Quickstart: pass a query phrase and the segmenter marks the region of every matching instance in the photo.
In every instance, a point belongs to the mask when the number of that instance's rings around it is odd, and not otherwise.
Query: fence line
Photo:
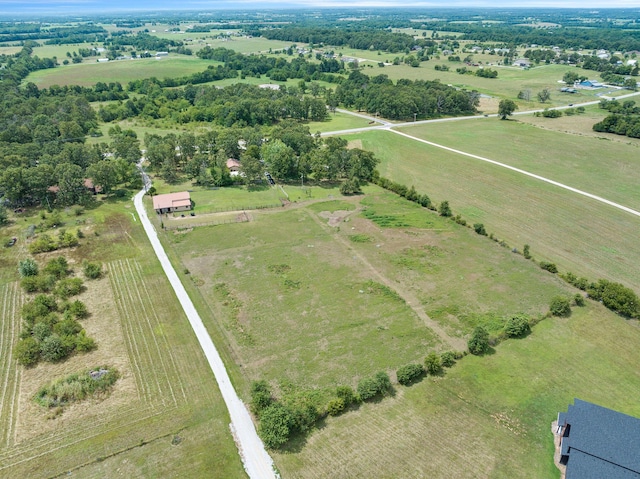
[[[237,211],[252,210],[267,209],[281,207],[284,205],[281,203],[276,204],[261,205],[243,206],[234,206],[222,208],[216,208],[200,207],[196,206],[196,210],[189,211],[183,212],[176,212],[172,213],[172,217],[179,217],[182,215],[193,212],[197,214],[202,214],[219,213]]]

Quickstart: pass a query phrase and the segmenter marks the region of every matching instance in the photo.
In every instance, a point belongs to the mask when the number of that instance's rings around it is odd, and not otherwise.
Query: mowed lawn
[[[595,303],[577,310],[567,319],[549,319],[538,324],[528,338],[508,341],[497,346],[495,354],[483,357],[466,356],[442,378],[427,379],[409,388],[397,386],[395,397],[362,407],[337,418],[329,418],[322,429],[313,432],[300,451],[274,455],[278,467],[288,478],[321,478],[329,470],[333,478],[421,478],[425,477],[438,478],[547,479],[561,477],[553,462],[553,438],[550,425],[560,411],[565,411],[575,396],[640,418],[640,408],[636,399],[640,383],[640,375],[636,366],[640,360],[640,329],[634,324],[617,317]]]
[[[524,244],[530,244],[532,254],[536,259],[556,262],[562,271],[570,271],[594,280],[602,277],[621,282],[640,292],[640,273],[635,266],[640,260],[640,249],[637,242],[638,220],[634,216],[590,199],[506,169],[414,141],[389,132],[369,132],[347,136],[350,140],[361,139],[364,148],[373,151],[382,161],[378,168],[383,176],[408,185],[414,185],[419,192],[426,193],[437,203],[447,199],[455,213],[459,213],[470,223],[483,223],[487,231],[506,241],[510,245],[521,250]],[[496,139],[496,150],[504,142]]]
[[[125,60],[113,61],[102,63],[95,62],[72,65],[61,66],[53,69],[41,70],[32,73],[23,81],[35,83],[39,88],[45,88],[54,85],[72,85],[91,86],[99,82],[119,82],[125,85],[130,81],[154,77],[161,79],[187,76],[193,73],[204,71],[210,65],[218,65],[218,62],[180,55],[164,57],[160,60],[154,58],[148,59]]]

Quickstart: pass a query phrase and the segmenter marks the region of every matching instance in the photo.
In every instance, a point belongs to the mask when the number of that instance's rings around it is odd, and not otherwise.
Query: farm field
[[[26,256],[23,235],[12,251],[11,261],[3,261],[3,281],[0,287],[2,299],[0,342],[3,387],[0,396],[0,477],[53,477],[67,473],[80,477],[112,477],[126,470],[134,477],[168,477],[187,473],[196,477],[215,469],[225,477],[245,477],[228,425],[229,419],[217,386],[184,316],[140,228],[120,202],[104,204],[78,217],[86,235],[81,244],[67,255],[70,265],[77,269],[82,259],[100,259],[106,271],[103,279],[85,282],[86,290],[78,298],[86,304],[91,316],[81,321],[89,336],[95,338],[99,348],[89,353],[75,355],[61,363],[46,363],[27,369],[17,366],[11,351],[20,329],[19,307],[27,298],[16,282],[16,261]],[[93,399],[66,407],[60,415],[33,403],[32,397],[39,388],[53,379],[101,365],[115,366],[122,376],[106,398]],[[24,227],[20,218],[11,228]],[[63,214],[66,224],[75,221]],[[27,223],[38,219],[27,217]]]
[[[484,324],[495,333],[501,329],[505,316],[519,311],[536,317],[546,311],[550,296],[576,292],[558,278],[474,232],[372,186],[363,197],[304,203],[282,210],[255,213],[252,222],[208,228],[204,227],[180,234],[168,233],[164,240],[177,261],[191,273],[188,283],[200,306],[222,320],[207,327],[221,335],[236,365],[236,380],[246,392],[251,380],[268,379],[277,391],[313,391],[312,397],[321,404],[339,383],[354,386],[359,378],[382,368],[391,373],[400,365],[420,361],[431,350],[442,351],[457,346],[476,324]],[[632,399],[640,378],[634,365],[640,354],[635,347],[640,336],[636,323],[625,321],[593,302],[585,308],[574,308],[571,318],[545,318],[526,339],[504,341],[488,357],[465,357],[443,377],[428,378],[409,388],[396,385],[394,396],[326,420],[304,440],[294,441],[286,452],[272,454],[284,477],[311,478],[332,472],[332,477],[452,477],[541,478],[560,477],[553,463],[552,420],[576,396],[637,415],[640,411]]]
[[[180,77],[203,71],[210,65],[216,65],[220,62],[217,62],[182,55],[165,57],[160,60],[154,58],[148,59],[123,60],[100,63],[95,62],[63,66],[52,69],[42,70],[31,73],[23,82],[33,82],[40,88],[45,88],[54,85],[66,85],[75,84],[83,86],[91,86],[98,82],[119,82],[125,85],[130,81],[152,77],[165,78]]]
[[[591,136],[583,137],[539,128],[516,121],[500,121],[493,118],[469,123],[467,128],[436,123],[400,129],[410,135],[497,161],[558,181],[635,209],[640,209],[640,192],[637,187],[640,181],[639,158],[640,140],[622,137],[626,142],[605,141]],[[548,122],[537,122],[542,126],[553,123],[555,119],[544,119]],[[541,148],[541,145],[553,145],[553,148]],[[607,137],[617,136],[610,133]],[[567,122],[574,121],[570,117]]]
[[[538,260],[553,261],[561,269],[595,280],[602,277],[623,283],[636,290],[640,290],[640,274],[634,266],[640,259],[640,250],[635,239],[638,228],[637,219],[629,214],[559,188],[486,163],[413,141],[389,132],[369,132],[346,136],[350,140],[360,139],[364,148],[373,151],[382,162],[379,166],[381,175],[408,185],[414,184],[418,192],[427,193],[435,203],[448,199],[454,214],[459,213],[470,223],[482,222],[488,231],[520,250],[525,243],[530,245],[532,255]]]

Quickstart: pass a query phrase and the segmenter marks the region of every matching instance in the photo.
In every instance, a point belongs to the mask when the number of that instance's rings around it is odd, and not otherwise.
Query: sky
[[[222,0],[89,0],[0,0],[0,14],[13,13],[32,14],[43,13],[76,14],[91,12],[182,10],[250,9],[289,8],[335,7],[344,8],[371,7],[413,7],[418,8],[441,7],[534,7],[549,8],[553,7],[572,8],[627,8],[640,9],[640,1],[633,0],[564,0],[560,3],[556,0],[399,0],[395,1],[383,0],[351,0],[347,3],[343,0],[238,0],[232,1]]]

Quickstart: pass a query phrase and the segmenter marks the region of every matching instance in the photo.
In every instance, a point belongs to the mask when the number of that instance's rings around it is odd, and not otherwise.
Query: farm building
[[[181,211],[186,211],[191,210],[192,204],[189,192],[178,192],[176,193],[164,194],[153,196],[153,207],[156,213],[160,214]]]
[[[585,80],[581,82],[580,81],[579,86],[583,87],[592,88],[601,88],[605,85],[597,81],[593,80]]]
[[[240,175],[240,163],[237,159],[229,158],[226,163],[227,168],[229,169],[231,177],[232,176],[236,176]]]
[[[560,437],[560,465],[566,465],[566,479],[640,479],[640,419],[629,416],[576,398],[573,405],[569,405],[567,412],[558,413],[558,424],[556,432]]]
[[[529,67],[530,67],[531,63],[528,59],[524,58],[521,58],[514,61],[513,66],[524,67],[522,68]]]

